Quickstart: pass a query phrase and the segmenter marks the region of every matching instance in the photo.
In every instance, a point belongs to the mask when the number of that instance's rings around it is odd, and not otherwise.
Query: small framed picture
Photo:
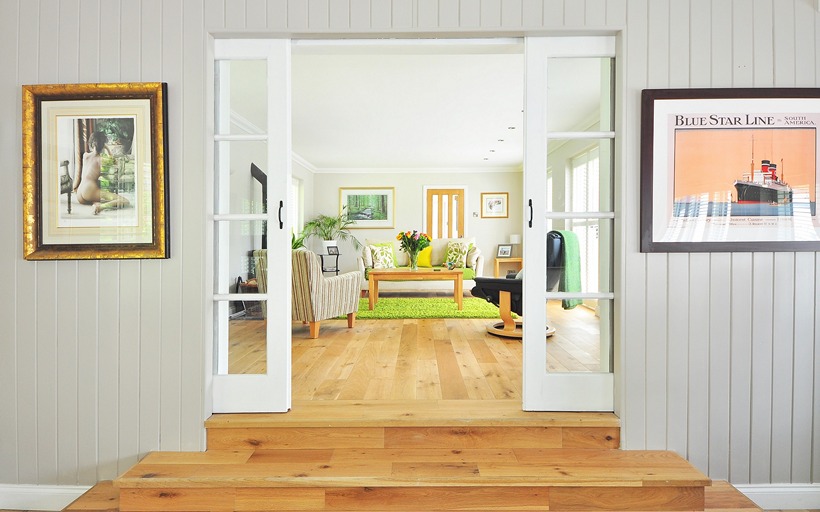
[[[340,255],[338,246],[328,246],[327,249],[329,255]]]
[[[481,193],[481,218],[508,218],[508,192],[491,192],[489,193]]]
[[[510,258],[512,254],[512,244],[499,244],[497,251],[497,258]]]

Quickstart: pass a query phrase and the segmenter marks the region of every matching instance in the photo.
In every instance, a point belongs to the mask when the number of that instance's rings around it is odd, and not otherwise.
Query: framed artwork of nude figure
[[[23,205],[24,257],[30,260],[169,258],[167,172],[167,85],[163,83],[114,83],[110,84],[23,85]]]

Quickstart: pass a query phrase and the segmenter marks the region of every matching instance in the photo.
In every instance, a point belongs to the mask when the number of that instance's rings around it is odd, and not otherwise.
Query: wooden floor
[[[309,339],[307,325],[295,322],[292,327],[292,364],[294,399],[330,400],[345,399],[374,400],[403,399],[520,399],[522,350],[521,341],[489,335],[485,328],[493,320],[441,319],[406,319],[402,320],[357,320],[354,329],[348,329],[345,320],[323,320],[319,339]],[[580,306],[569,312],[562,310],[558,301],[550,301],[549,319],[558,331],[548,339],[548,355],[545,364],[550,371],[575,372],[599,371],[599,322],[591,310]],[[263,373],[265,369],[265,320],[240,318],[231,321],[229,373]]]

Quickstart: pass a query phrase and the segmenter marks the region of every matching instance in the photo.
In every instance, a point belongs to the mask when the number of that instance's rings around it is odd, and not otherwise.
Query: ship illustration
[[[736,203],[741,204],[753,204],[784,205],[792,203],[793,195],[792,188],[777,173],[777,165],[772,163],[768,160],[762,160],[759,170],[752,169],[749,173],[744,173],[740,180],[735,180],[734,185],[737,194]]]

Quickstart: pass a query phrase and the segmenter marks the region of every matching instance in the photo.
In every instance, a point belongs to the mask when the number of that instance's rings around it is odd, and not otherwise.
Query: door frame
[[[623,329],[618,317],[622,315],[620,308],[615,307],[613,316],[614,320],[613,337],[611,350],[614,356],[614,363],[603,388],[599,384],[591,387],[592,392],[599,396],[602,390],[610,397],[607,401],[609,405],[584,409],[585,410],[615,410],[616,387],[615,386],[617,371],[619,369],[620,351],[615,349],[620,346],[618,341],[621,337]],[[206,407],[206,411],[214,411],[214,382],[218,376],[214,375],[215,363],[213,339],[206,339],[206,350],[205,395],[204,400]],[[613,276],[616,290],[620,281],[620,276],[624,273],[622,253],[623,249],[620,240],[624,237],[616,220],[614,232]],[[623,187],[620,169],[623,167],[623,152],[621,148],[622,144],[618,142],[615,149],[617,155],[622,155],[614,160],[614,186],[615,190],[614,207],[616,211],[621,202],[617,194]],[[344,37],[348,34],[341,33],[333,35],[333,39],[313,39],[290,36],[287,41],[302,44],[308,44],[312,41],[322,44],[337,42],[348,44],[355,40],[362,40],[357,37]],[[615,88],[616,117],[615,124],[618,131],[623,134],[621,107],[620,92],[619,82],[621,74],[617,73],[615,77]],[[205,332],[211,332],[213,324],[213,314],[212,301],[206,297],[205,304]],[[209,76],[213,76],[214,59],[213,46],[214,39],[213,35],[209,35],[210,42],[206,64],[206,70]],[[488,39],[487,35],[477,34],[460,34],[460,41],[477,42]],[[207,197],[213,197],[213,175],[207,175],[205,188]],[[206,154],[206,169],[213,173],[213,150]],[[589,38],[600,38],[604,36],[613,37],[616,41],[615,46],[620,49],[619,36],[614,34],[591,35]],[[206,126],[213,126],[213,108],[206,110]],[[522,39],[521,33],[508,36],[500,35],[491,39],[495,40],[510,39]],[[206,250],[206,269],[213,269],[213,255]],[[206,227],[206,242],[208,247],[213,247],[213,237],[210,229]],[[552,42],[562,39],[566,40],[567,45],[571,45],[571,37],[556,36],[550,38]],[[584,374],[567,374],[567,382],[576,381]],[[534,286],[528,286],[525,280],[525,295],[534,293]],[[210,98],[206,92],[206,100],[213,106],[213,92],[210,88]],[[288,409],[290,406],[290,378],[288,378]],[[524,225],[526,225],[528,211],[524,204]],[[616,62],[620,62],[623,57],[616,52]],[[403,39],[398,44],[414,41],[414,39]],[[288,376],[290,372],[290,354],[288,354]],[[531,115],[530,108],[527,108],[525,118]],[[394,37],[394,34],[383,34],[384,37]],[[543,300],[543,291],[538,296],[539,300]],[[212,139],[209,139],[208,147],[212,148]],[[290,305],[290,293],[286,302]],[[290,338],[288,334],[288,347],[290,347]],[[468,222],[465,217],[465,229]],[[524,41],[530,36],[523,36]],[[525,123],[525,130],[530,125]],[[527,403],[522,400],[522,407]],[[288,218],[288,231],[290,226],[290,222]],[[525,350],[525,361],[528,356]],[[207,284],[212,284],[206,279]],[[287,168],[290,169],[290,161]],[[525,233],[528,230],[523,227]],[[617,66],[622,69],[622,65]],[[527,184],[525,180],[525,189]]]

